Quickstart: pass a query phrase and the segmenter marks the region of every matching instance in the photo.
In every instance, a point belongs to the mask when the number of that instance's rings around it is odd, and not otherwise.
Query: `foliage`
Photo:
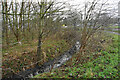
[[[57,69],[53,69],[51,73],[49,72],[43,73],[35,76],[35,78],[49,78],[47,77],[54,78],[58,78],[56,77],[63,78],[70,78],[74,77],[77,78],[81,77],[86,78],[119,78],[118,71],[118,54],[119,50],[118,49],[118,45],[120,46],[120,44],[118,44],[118,39],[118,35],[116,35],[110,34],[111,37],[113,37],[113,42],[107,49],[109,50],[98,52],[96,52],[100,55],[95,59],[94,58],[93,60],[94,56],[95,55],[89,56],[92,57],[87,60],[87,63],[82,63],[84,64],[78,63],[76,64],[77,61],[76,58],[73,58],[72,61],[72,65],[70,66],[64,67],[61,67]],[[64,66],[68,65],[66,64],[64,64]]]
[[[3,59],[2,63],[3,62],[2,66],[3,70],[3,76],[8,75],[11,73],[11,70],[6,70],[4,69],[10,68],[16,73],[22,70],[27,69],[31,67],[34,67],[34,65],[30,66],[32,64],[37,62],[36,56],[37,56],[36,52],[37,50],[37,46],[36,48],[37,42],[37,40],[33,40],[31,41],[28,43],[27,43],[24,41],[23,40],[24,44],[20,45],[21,44],[11,47],[8,49],[7,50],[5,49],[2,50],[3,54],[3,58],[2,61]],[[66,42],[67,41],[61,38],[61,39],[56,38],[53,34],[53,36],[50,36],[44,39],[44,41],[42,45],[42,51],[45,55],[46,53],[46,56],[42,55],[44,58],[45,56],[45,59],[43,58],[40,64],[44,63],[42,62],[49,60],[47,59],[52,59],[56,57],[57,56],[61,55],[62,53],[70,48],[70,45]],[[26,66],[27,66],[28,64],[28,67],[23,67]]]

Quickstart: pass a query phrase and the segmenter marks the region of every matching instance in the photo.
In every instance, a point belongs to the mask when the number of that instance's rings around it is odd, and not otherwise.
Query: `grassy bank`
[[[10,75],[14,72],[15,73],[17,73],[23,70],[34,67],[36,65],[34,63],[38,62],[37,57],[36,59],[37,55],[37,47],[38,41],[39,40],[35,39],[28,42],[26,41],[22,41],[22,44],[18,44],[10,47],[6,49],[6,48],[4,49],[3,47],[2,54],[3,52],[2,65],[3,73],[3,77],[6,77]],[[42,47],[41,45],[42,51],[42,59],[40,59],[40,64],[42,64],[50,59],[52,59],[62,54],[63,54],[63,52],[68,50],[71,46],[72,44],[67,43],[69,42],[66,37],[66,36],[68,33],[67,31],[62,32],[62,30],[60,33],[60,31],[56,33],[42,39]],[[71,40],[74,38],[74,35],[72,39],[70,36]],[[73,35],[72,33],[71,35]],[[33,63],[34,65],[32,65]]]
[[[81,57],[81,61],[77,61],[76,57],[74,57],[72,60],[72,64],[70,59],[66,64],[65,64],[61,67],[57,69],[53,69],[52,72],[48,72],[40,74],[35,76],[35,78],[73,78],[71,77],[79,78],[83,77],[84,78],[117,78],[119,77],[118,72],[118,51],[119,53],[118,47],[120,47],[120,43],[118,41],[118,37],[120,37],[120,36],[113,34],[109,34],[110,37],[111,35],[112,41],[110,45],[109,45],[105,51],[96,52],[91,55],[92,56],[83,57],[83,60],[81,56],[80,59]],[[78,55],[74,55],[76,56]]]

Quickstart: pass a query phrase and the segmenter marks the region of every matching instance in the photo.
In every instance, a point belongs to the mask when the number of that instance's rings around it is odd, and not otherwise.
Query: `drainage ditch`
[[[35,68],[28,69],[24,71],[22,71],[17,74],[15,74],[9,77],[10,78],[34,78],[32,77],[41,73],[48,72],[52,69],[60,67],[62,65],[71,58],[72,58],[72,55],[76,53],[78,50],[79,52],[80,46],[81,46],[79,41],[77,41],[70,50],[67,51],[63,54],[57,58],[44,63],[43,65],[34,67]]]

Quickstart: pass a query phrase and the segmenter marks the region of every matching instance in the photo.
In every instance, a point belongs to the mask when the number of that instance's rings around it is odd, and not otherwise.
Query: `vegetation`
[[[107,29],[105,30],[107,31],[111,31],[112,32],[119,33],[120,28],[117,26],[111,26]]]
[[[67,31],[65,32],[64,30],[64,34],[58,37],[59,34],[62,34],[59,32],[57,33],[44,39],[44,41],[42,45],[42,50],[43,54],[42,56],[43,58],[39,60],[39,61],[36,59],[37,53],[36,55],[37,49],[36,44],[37,46],[37,40],[33,40],[28,43],[27,41],[27,44],[24,40],[23,42],[25,43],[21,45],[19,44],[13,47],[8,48],[7,50],[5,49],[1,50],[3,51],[3,66],[2,64],[3,71],[3,75],[9,76],[11,73],[11,69],[13,74],[13,72],[15,73],[19,72],[19,71],[27,69],[35,66],[37,62],[39,62],[41,64],[42,64],[50,59],[52,59],[64,53],[64,51],[66,51],[72,46],[74,42],[72,41],[69,42],[72,42],[70,43],[66,40],[65,35],[69,34],[68,33]],[[74,36],[73,39],[72,39],[72,37],[71,36],[71,40],[73,40],[74,39]],[[71,35],[75,36],[72,34],[71,34]],[[7,70],[4,70],[5,69]]]
[[[22,0],[22,3],[15,2],[11,1],[9,4],[7,1],[2,1],[2,11],[3,17],[2,15],[3,20],[2,25],[3,25],[2,36],[2,45],[3,61],[3,65],[1,66],[3,70],[3,76],[8,75],[9,75],[14,72],[15,73],[20,72],[18,71],[24,70],[28,68],[32,67],[38,64],[39,62],[39,65],[46,61],[50,58],[50,59],[55,57],[57,55],[59,56],[64,50],[68,49],[71,44],[67,44],[69,43],[63,38],[57,36],[61,33],[60,31],[62,23],[61,21],[60,23],[60,19],[57,15],[56,20],[57,21],[53,21],[55,15],[57,14],[51,15],[54,13],[55,13],[59,12],[60,16],[62,11],[60,13],[60,11],[63,6],[58,7],[54,6],[55,5],[54,1],[52,1],[46,2],[45,0],[41,0],[41,2],[36,2],[36,3],[28,1],[29,2]],[[63,35],[66,35],[65,31]],[[54,7],[54,9],[53,10],[53,5]]]
[[[114,35],[113,34],[109,35],[112,37],[112,44],[109,45],[105,51],[95,52],[97,53],[92,53],[92,55],[90,56],[83,55],[87,57],[84,57],[84,59],[80,59],[84,61],[80,62],[82,61],[77,61],[75,56],[77,56],[77,54],[75,55],[73,59],[72,58],[72,64],[68,64],[71,63],[71,61],[68,62],[61,67],[57,69],[53,69],[52,72],[48,72],[40,74],[35,76],[35,78],[73,78],[71,77],[78,78],[82,77],[85,78],[119,78],[118,69],[118,55],[119,49],[118,51],[118,46],[120,46],[120,44],[118,42],[118,35]],[[80,58],[82,58],[81,56]],[[65,67],[66,66],[68,67]]]
[[[114,29],[115,28],[119,28],[119,26],[111,26],[108,28],[113,28]]]
[[[80,50],[77,54],[73,56],[73,58],[61,67],[58,69],[53,70],[51,73],[45,73],[34,76],[38,78],[41,77],[86,77],[86,78],[90,77],[116,77],[118,76],[116,67],[118,58],[117,59],[118,54],[117,43],[118,45],[117,37],[112,35],[106,35],[106,32],[102,33],[99,29],[104,29],[105,25],[107,28],[111,24],[115,24],[117,19],[109,15],[112,15],[105,12],[104,12],[106,1],[99,4],[98,0],[94,0],[91,2],[86,2],[81,9],[74,9],[74,6],[70,7],[72,6],[66,2],[61,2],[52,0],[46,1],[48,0],[43,0],[33,3],[35,2],[30,2],[30,0],[28,2],[23,0],[22,1],[21,3],[15,2],[12,1],[8,3],[7,0],[1,2],[2,10],[2,51],[3,55],[2,62],[2,67],[1,65],[3,72],[3,77],[7,77],[13,73],[16,74],[27,69],[37,66],[39,66],[50,59],[53,59],[59,56],[72,47],[77,40],[79,40],[81,44]],[[107,68],[108,70],[107,74],[106,72]],[[106,10],[110,11],[108,9],[108,8]],[[109,72],[110,72],[110,76],[109,76]],[[100,73],[96,72],[99,71]],[[110,37],[112,36],[113,38]]]

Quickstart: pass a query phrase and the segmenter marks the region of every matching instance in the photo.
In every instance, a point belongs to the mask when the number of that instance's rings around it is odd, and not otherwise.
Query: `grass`
[[[85,78],[119,78],[118,69],[118,51],[119,53],[118,47],[120,47],[120,43],[118,41],[118,37],[120,37],[120,36],[113,34],[109,34],[112,38],[112,42],[110,46],[109,44],[109,48],[108,46],[106,51],[96,52],[98,54],[90,56],[87,60],[87,62],[81,63],[79,61],[78,62],[76,58],[73,58],[72,60],[72,63],[71,62],[71,61],[68,61],[69,64],[70,62],[71,64],[72,65],[68,65],[67,63],[63,65],[63,66],[57,69],[53,69],[51,73],[50,72],[46,72],[35,76],[34,78],[73,78],[71,77],[78,78],[82,77]],[[66,66],[68,67],[65,67]]]
[[[110,26],[109,28],[115,29],[116,28],[120,28],[119,26]]]
[[[76,56],[72,58],[72,62],[70,61],[69,61],[61,67],[57,69],[53,69],[51,73],[49,72],[40,74],[35,76],[35,78],[42,78],[40,77],[47,78],[65,78],[78,77],[91,78],[96,77],[94,78],[106,77],[110,77],[115,78],[113,77],[118,77],[118,70],[117,64],[118,58],[118,54],[117,54],[119,50],[118,51],[118,46],[120,46],[120,43],[118,43],[118,36],[116,35],[110,34],[108,35],[112,37],[112,43],[108,46],[106,51],[97,52],[93,53],[91,53],[92,55],[87,56],[83,55],[82,57],[79,57],[83,60],[79,61],[76,59],[77,55],[74,55]],[[24,70],[24,66],[29,65],[36,62],[37,61],[36,57],[37,57],[36,53],[37,45],[37,40],[32,40],[28,42],[30,43],[24,41],[22,45],[19,44],[14,46],[7,49],[3,49],[3,66],[2,64],[3,71],[3,75],[10,75],[8,74],[12,72],[9,70],[5,70],[3,69],[10,68],[16,73],[22,70]],[[64,34],[64,32],[59,32],[53,36],[53,35],[46,38],[43,41],[42,47],[43,57],[45,57],[45,58],[47,62],[48,58],[52,59],[61,54],[65,51],[69,49],[72,46],[67,42],[68,40],[63,38],[69,34]],[[30,67],[25,67],[25,69],[32,67],[34,66],[28,66]],[[71,41],[74,37],[73,35],[73,38],[70,37]],[[100,36],[98,36],[99,38],[100,40]],[[59,33],[59,37],[58,35]],[[68,37],[69,39],[69,36]],[[59,38],[60,37],[62,38]],[[94,41],[93,42],[94,44]],[[44,56],[45,55],[47,56]],[[68,67],[65,67],[66,66]]]
[[[111,26],[106,30],[109,31],[118,33],[120,31],[118,30],[112,30],[115,29],[119,29],[120,27],[118,26]]]
[[[17,54],[18,55],[23,52],[30,51],[31,53],[31,50],[36,49],[37,44],[37,40],[36,42],[34,41],[35,42],[31,41],[30,45],[29,43],[24,44],[23,42],[21,45],[19,44],[15,46],[13,46],[7,49],[3,49],[3,55],[4,57],[4,53],[8,53],[9,55],[13,55],[13,52],[15,56]],[[22,55],[21,54],[21,56],[22,56]]]
[[[15,73],[19,73],[19,72],[24,70],[30,68],[34,67],[36,65],[32,65],[31,67],[31,64],[35,63],[39,61],[40,61],[39,64],[40,65],[49,60],[50,59],[52,59],[62,54],[70,48],[74,44],[75,40],[74,41],[75,37],[75,33],[76,31],[71,28],[69,29],[61,29],[54,32],[50,32],[47,36],[43,36],[42,41],[41,49],[42,49],[41,57],[38,61],[36,57],[37,57],[37,46],[38,42],[37,37],[37,32],[35,36],[34,35],[34,40],[32,37],[31,39],[31,34],[28,35],[21,40],[22,44],[18,44],[12,45],[7,46],[6,42],[5,41],[5,36],[3,40],[3,41],[2,45],[3,43],[2,55],[3,53],[2,63],[2,67],[1,65],[3,72],[3,77],[7,77],[13,73],[13,72]],[[14,35],[9,35],[10,44],[14,43],[15,41],[16,43],[16,40]],[[22,39],[22,36],[21,37]]]
[[[2,61],[3,59],[2,63],[3,62],[2,66],[3,70],[3,76],[9,76],[11,72],[11,70],[5,70],[3,69],[10,68],[16,73],[22,70],[27,69],[31,67],[34,67],[34,64],[33,66],[23,67],[29,65],[33,63],[36,63],[37,61],[36,56],[37,58],[36,50],[37,52],[37,40],[32,40],[34,41],[29,41],[29,43],[26,43],[26,42],[21,45],[19,44],[14,46],[7,49],[3,49],[2,52],[3,50],[3,57]],[[44,41],[42,45],[42,52],[47,56],[42,56],[45,57],[46,60],[45,61],[49,60],[47,59],[52,59],[57,56],[58,56],[64,52],[65,51],[69,49],[70,45],[63,39],[57,39],[54,37],[52,36],[48,36],[50,37],[47,37]],[[43,61],[42,59],[41,63],[41,65]]]
[[[109,29],[106,31],[109,31],[119,33],[119,30],[115,30]]]
[[[117,31],[112,31],[118,33],[119,33],[119,30],[115,30]]]
[[[54,70],[50,73],[46,73],[40,74],[34,77],[37,78],[47,78],[45,77],[55,78],[59,77],[66,78],[76,77],[91,78],[118,78],[119,74],[118,76],[118,65],[117,67],[118,63],[118,54],[110,54],[106,52],[102,52],[102,54],[105,54],[105,56],[101,56],[93,61],[83,64],[79,64],[76,66],[75,67],[73,62],[72,66],[73,64],[73,67],[68,67],[64,69],[56,69]]]

